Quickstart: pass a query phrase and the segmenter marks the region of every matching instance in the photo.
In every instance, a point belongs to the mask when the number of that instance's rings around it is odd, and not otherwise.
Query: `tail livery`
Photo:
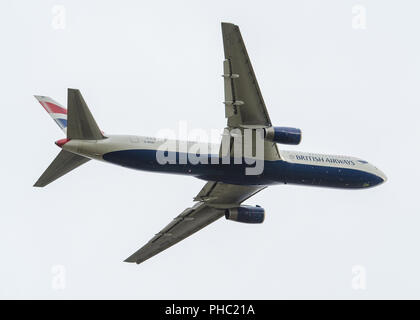
[[[51,98],[49,97],[43,96],[39,96],[35,95],[35,97],[52,118],[63,131],[66,135],[67,127],[67,110],[60,104]]]

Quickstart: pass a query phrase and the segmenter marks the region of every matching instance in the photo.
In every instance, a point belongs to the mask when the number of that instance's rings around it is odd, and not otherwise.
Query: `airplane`
[[[278,150],[278,144],[299,145],[302,135],[301,129],[273,126],[271,121],[238,26],[230,23],[221,23],[224,48],[223,75],[225,100],[224,102],[227,125],[223,133],[220,145],[211,148],[220,152],[207,151],[197,155],[208,162],[193,163],[190,159],[191,154],[190,149],[180,148],[186,143],[178,140],[170,141],[161,138],[126,135],[109,135],[100,130],[79,90],[68,88],[67,109],[51,98],[44,96],[35,96],[40,103],[67,136],[55,142],[61,151],[37,181],[34,187],[43,187],[76,168],[92,159],[110,163],[133,169],[185,175],[208,181],[194,199],[195,204],[183,211],[141,248],[125,260],[125,262],[141,263],[184,239],[225,215],[226,220],[247,223],[263,223],[266,211],[261,207],[242,204],[249,198],[271,185],[288,184],[348,189],[364,189],[379,185],[387,180],[385,174],[369,162],[355,157]],[[258,159],[263,165],[263,170],[254,174],[247,174],[245,169],[250,169],[252,161],[235,163],[238,157],[246,161],[247,154],[256,153],[256,141],[262,141],[263,152],[253,158],[256,167]],[[161,163],[157,158],[166,143],[164,155],[173,157],[176,161]],[[245,154],[241,147],[245,148],[246,132],[251,132],[250,153]],[[243,137],[243,141],[237,144],[232,140]],[[187,146],[192,142],[186,142]]]

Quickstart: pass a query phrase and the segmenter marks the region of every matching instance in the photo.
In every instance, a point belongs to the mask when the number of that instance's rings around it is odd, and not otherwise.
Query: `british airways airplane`
[[[195,142],[172,141],[150,137],[123,135],[109,135],[100,130],[78,89],[68,89],[67,109],[49,97],[35,96],[65,134],[66,138],[55,142],[62,150],[35,184],[36,187],[44,187],[58,178],[92,159],[103,161],[133,169],[187,175],[208,181],[194,199],[195,204],[182,212],[140,249],[125,260],[139,264],[182,240],[223,216],[229,220],[246,223],[262,223],[266,212],[259,206],[244,205],[243,202],[268,186],[279,184],[289,184],[351,189],[371,188],[387,181],[384,173],[367,161],[354,157],[318,154],[279,150],[277,144],[298,145],[301,140],[301,130],[294,128],[273,126],[269,116],[238,26],[228,23],[222,23],[222,29],[225,59],[223,63],[223,71],[225,98],[225,115],[227,123],[220,146],[210,146],[210,150],[218,150],[218,152],[191,151],[188,147]],[[261,170],[253,174],[246,173],[251,166],[252,161],[246,161],[254,155],[254,170],[259,162]],[[263,151],[258,153],[256,145],[257,137],[261,138]],[[242,148],[251,143],[251,153],[248,158]],[[163,154],[164,158],[175,160],[162,163],[159,158]],[[247,132],[251,132],[251,142],[246,142]],[[241,143],[234,144],[237,137]]]

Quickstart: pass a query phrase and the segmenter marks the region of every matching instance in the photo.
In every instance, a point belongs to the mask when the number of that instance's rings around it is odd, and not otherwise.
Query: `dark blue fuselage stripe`
[[[233,184],[258,185],[268,185],[284,183],[343,188],[362,188],[376,185],[384,181],[376,175],[364,171],[353,169],[311,165],[292,163],[280,160],[274,161],[264,161],[264,169],[261,175],[245,175],[245,167],[251,167],[244,164],[234,164],[232,158],[230,164],[211,164],[210,155],[208,159],[208,164],[193,164],[189,162],[186,164],[179,164],[179,159],[183,156],[188,159],[185,154],[176,153],[176,164],[159,164],[156,159],[156,150],[121,150],[107,153],[103,155],[103,160],[119,165],[139,170],[191,175],[204,180],[213,181],[220,181]]]

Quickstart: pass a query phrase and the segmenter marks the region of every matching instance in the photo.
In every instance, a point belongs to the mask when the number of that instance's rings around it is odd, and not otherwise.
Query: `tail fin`
[[[45,171],[34,185],[34,187],[43,187],[54,181],[69,172],[83,164],[89,161],[91,159],[63,150],[60,151],[60,152],[50,165]]]
[[[39,96],[35,95],[35,97],[40,103],[52,118],[63,131],[66,135],[67,125],[67,110],[60,104],[51,98],[49,97],[43,96]]]
[[[68,97],[67,104],[68,110],[64,108],[61,104],[49,97],[35,95],[35,97],[67,136],[68,139],[95,140],[105,139],[102,132],[99,128],[80,92],[78,89],[72,89],[68,88]]]
[[[82,96],[79,90],[75,89],[68,89],[68,101],[67,103],[68,111],[52,99],[44,96],[35,96],[45,109],[67,135],[67,140],[75,139],[86,140],[99,140],[105,138],[97,125]],[[91,159],[63,150],[58,155],[34,185],[36,187],[43,187],[90,160]],[[63,145],[57,142],[57,145],[61,146]]]

